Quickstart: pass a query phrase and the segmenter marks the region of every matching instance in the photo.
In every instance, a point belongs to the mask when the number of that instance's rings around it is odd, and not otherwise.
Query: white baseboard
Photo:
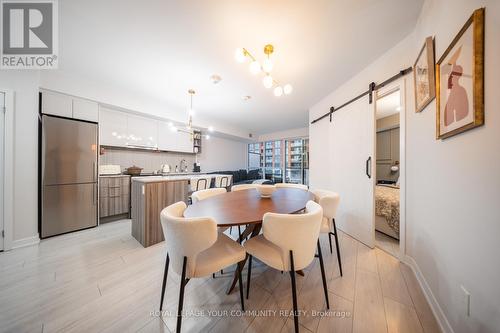
[[[425,279],[423,274],[420,269],[417,263],[411,256],[405,255],[402,261],[411,267],[422,290],[427,301],[430,306],[433,313],[443,333],[454,333],[454,332],[442,309]]]
[[[15,249],[30,246],[35,245],[40,243],[40,239],[38,234],[34,235],[34,236],[21,239],[13,241],[11,249]]]

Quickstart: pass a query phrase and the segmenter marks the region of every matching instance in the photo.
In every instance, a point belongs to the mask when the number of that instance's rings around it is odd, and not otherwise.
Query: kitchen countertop
[[[132,178],[132,181],[140,182],[144,183],[159,182],[170,181],[189,180],[192,178],[198,178],[206,176],[209,176],[213,178],[217,176],[226,176],[228,175],[211,174],[209,175],[201,173],[181,173],[177,174],[162,175],[154,176],[143,176],[145,177],[137,176]]]
[[[107,177],[111,178],[120,177],[131,177],[130,175],[120,174],[111,174],[109,175],[99,175],[99,177]]]

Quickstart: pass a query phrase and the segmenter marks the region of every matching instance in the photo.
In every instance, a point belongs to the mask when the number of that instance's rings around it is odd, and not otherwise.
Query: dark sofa
[[[231,171],[222,171],[212,172],[208,174],[223,174],[232,175],[232,185],[247,184],[251,184],[255,180],[261,179],[262,178],[259,174],[259,170],[257,169],[248,171],[243,169],[239,169],[241,170]],[[272,184],[272,182],[270,181],[266,181],[265,184]]]

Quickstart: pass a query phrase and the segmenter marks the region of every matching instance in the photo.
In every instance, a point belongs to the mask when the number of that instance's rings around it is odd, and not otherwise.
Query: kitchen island
[[[148,247],[163,241],[164,239],[160,219],[160,213],[166,207],[176,202],[183,201],[188,203],[188,197],[190,193],[190,180],[193,178],[204,177],[205,175],[199,173],[195,174],[179,174],[163,176],[132,177],[131,186],[131,207],[132,229],[132,236],[145,247]],[[219,176],[212,173],[211,177]]]

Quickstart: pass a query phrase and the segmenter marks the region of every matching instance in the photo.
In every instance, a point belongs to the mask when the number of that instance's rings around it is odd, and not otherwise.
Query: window
[[[275,140],[256,143],[252,143],[248,145],[248,166],[249,170],[259,169],[261,177],[274,181],[275,183],[284,182],[303,184],[308,184],[308,139],[300,138],[286,140]]]

